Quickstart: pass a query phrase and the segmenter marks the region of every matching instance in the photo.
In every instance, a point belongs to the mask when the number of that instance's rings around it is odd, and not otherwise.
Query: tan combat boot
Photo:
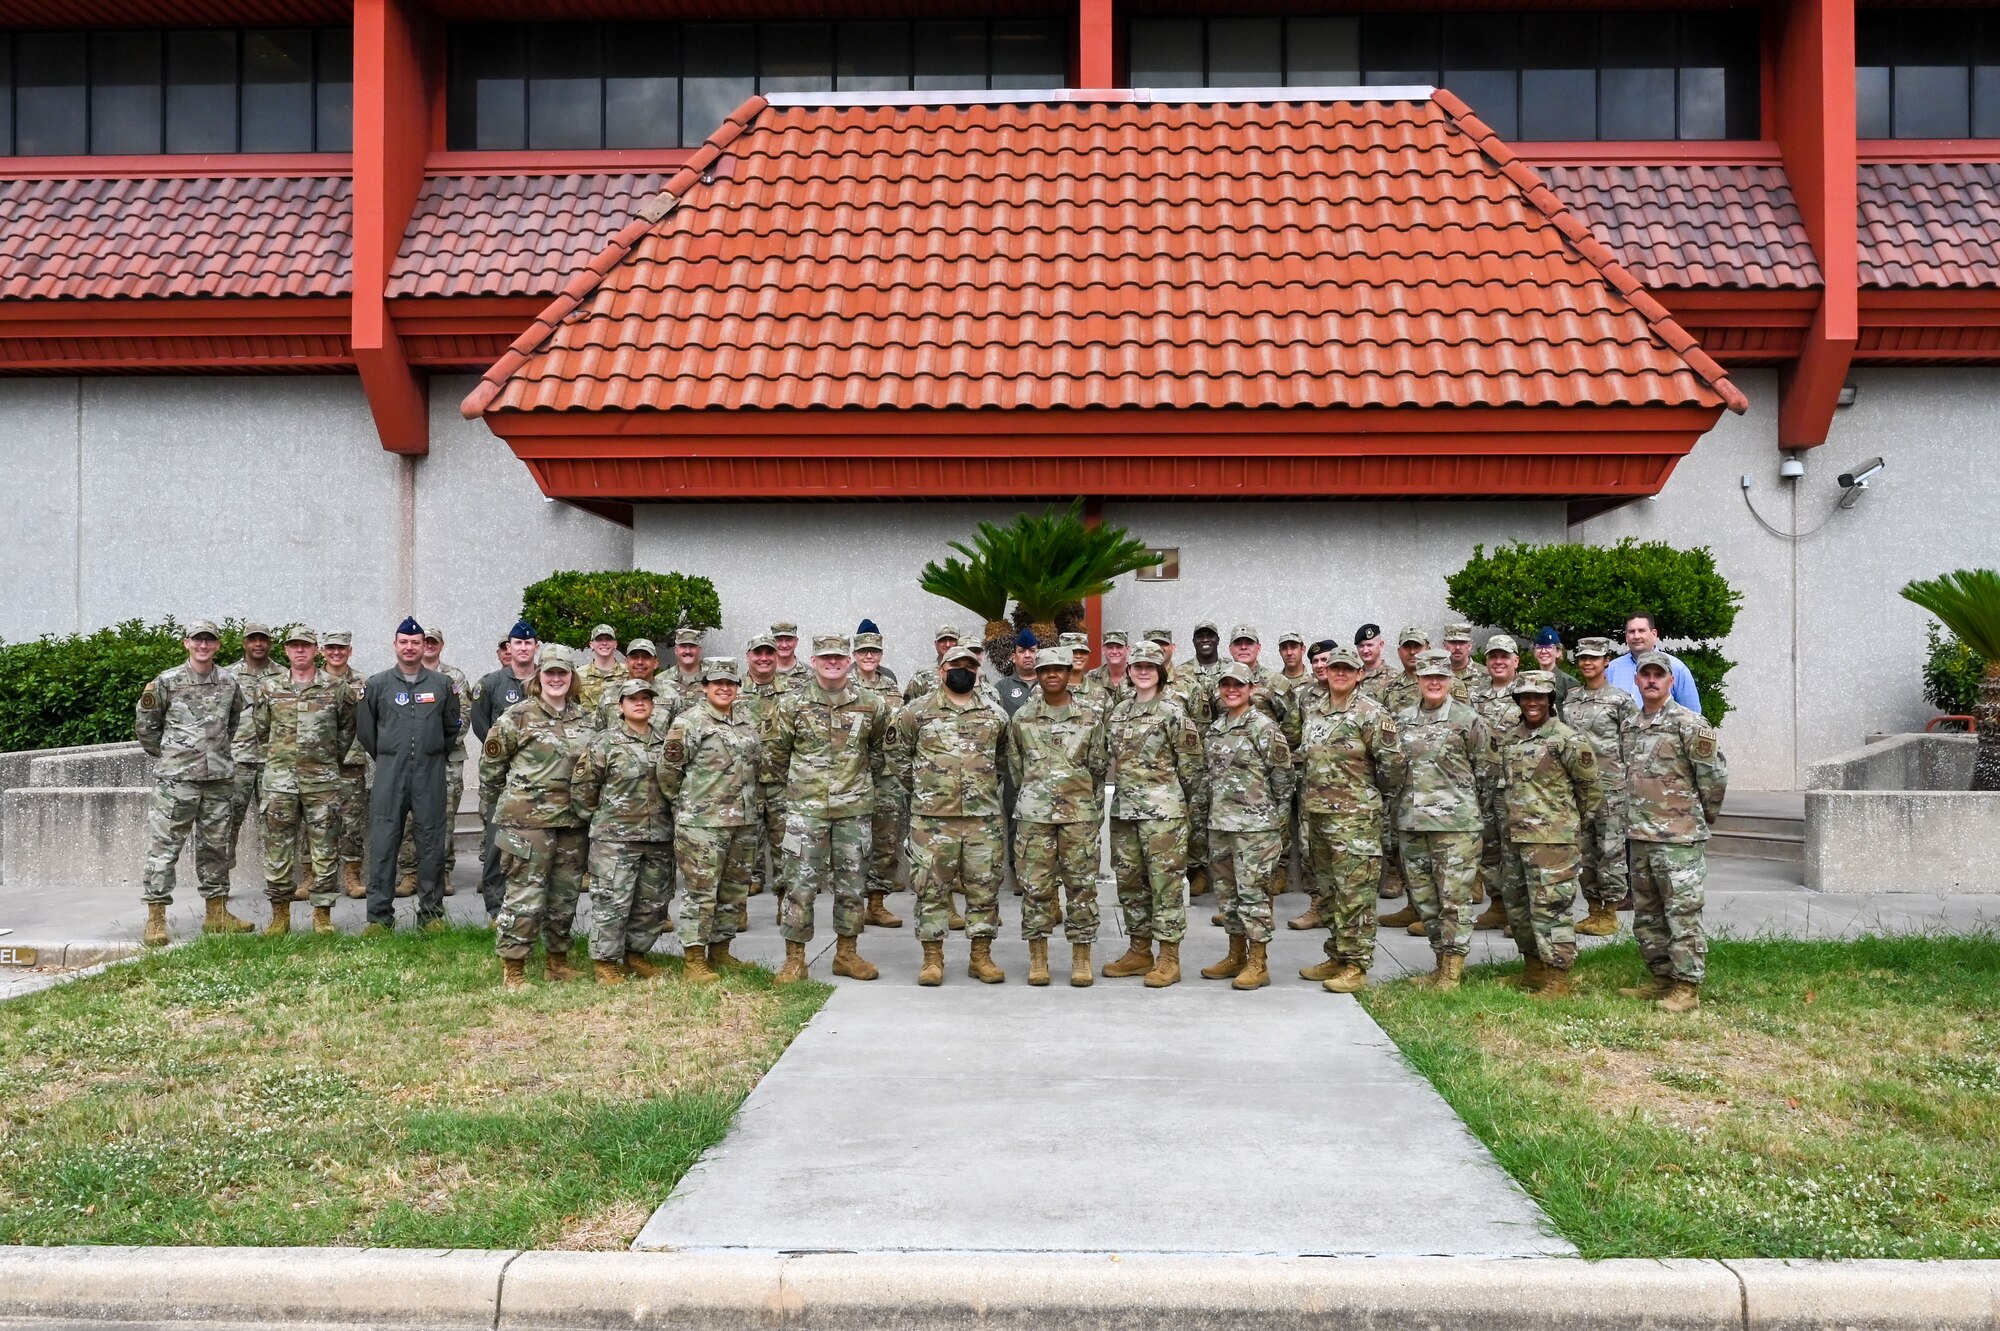
[[[566,982],[576,978],[576,971],[569,965],[567,953],[550,952],[545,955],[545,980],[549,982]]]
[[[235,916],[228,911],[226,897],[206,898],[206,913],[202,928],[204,933],[215,934],[239,934],[253,931],[254,926],[247,921]]]
[[[1287,927],[1294,930],[1305,930],[1326,927],[1319,913],[1316,903],[1309,905],[1306,911],[1287,922]]]
[[[927,941],[921,943],[923,960],[918,973],[917,982],[921,987],[937,987],[943,983],[944,973],[943,947],[941,941],[933,942]]]
[[[1209,876],[1205,867],[1198,867],[1188,871],[1188,891],[1191,898],[1201,896],[1210,890]]]
[[[1473,929],[1478,930],[1504,929],[1508,923],[1506,910],[1503,904],[1496,896],[1473,922]]]
[[[1366,987],[1367,979],[1366,972],[1351,964],[1345,964],[1337,972],[1323,981],[1321,986],[1328,992],[1349,994],[1358,992]]]
[[[1266,960],[1266,943],[1253,941],[1248,943],[1245,963],[1240,971],[1232,980],[1232,987],[1239,990],[1251,990],[1268,986],[1270,982]]]
[[[1419,923],[1419,914],[1413,903],[1407,903],[1403,908],[1390,914],[1378,915],[1378,924],[1383,928],[1404,928],[1413,923]]]
[[[890,929],[900,928],[903,924],[902,919],[889,912],[885,905],[886,892],[868,892],[865,898],[866,904],[863,919],[866,926]]]
[[[336,931],[331,916],[331,907],[323,906],[314,906],[312,913],[312,926],[314,934],[330,934]]]
[[[1557,968],[1544,965],[1542,969],[1542,981],[1533,989],[1533,996],[1539,999],[1557,999],[1571,996],[1570,971],[1566,968]]]
[[[1378,898],[1385,900],[1393,900],[1406,894],[1406,883],[1399,864],[1385,856],[1380,880],[1378,884]]]
[[[1289,870],[1287,866],[1281,864],[1275,871],[1268,895],[1274,900],[1290,890]]]
[[[1070,977],[1071,987],[1090,987],[1094,982],[1094,974],[1091,957],[1091,948],[1090,944],[1076,943],[1072,945],[1072,963]]]
[[[990,984],[1002,983],[1005,979],[1005,972],[994,963],[991,956],[992,940],[983,938],[971,940],[967,973],[969,977]]]
[[[410,872],[399,875],[394,891],[395,896],[399,898],[414,896],[418,889],[418,875],[414,872]]]
[[[966,921],[956,905],[956,895],[947,892],[948,928],[953,931],[963,931],[966,927]]]
[[[1104,966],[1102,973],[1106,978],[1120,978],[1143,975],[1151,970],[1154,963],[1150,939],[1135,937],[1129,940],[1127,952]]]
[[[1241,935],[1230,935],[1228,951],[1224,958],[1209,967],[1200,968],[1200,976],[1209,979],[1232,979],[1242,972],[1247,962],[1246,939]]]
[[[842,937],[837,939],[832,969],[835,975],[866,981],[871,981],[879,977],[879,970],[858,954],[857,941],[854,937]]]
[[[1029,969],[1027,980],[1028,985],[1039,987],[1048,985],[1050,981],[1048,966],[1048,939],[1029,939]]]
[[[310,886],[301,880],[293,889],[291,893],[291,899],[296,902],[304,902],[310,899]]]
[[[525,988],[527,984],[524,961],[520,959],[503,959],[503,989],[510,991],[517,991]]]
[[[1225,913],[1221,911],[1217,911],[1211,914],[1210,922],[1213,926],[1220,927],[1225,926],[1227,918]]]
[[[730,950],[731,940],[726,939],[708,944],[708,959],[710,967],[721,975],[748,970],[752,968],[751,964],[735,957]]]
[[[1428,926],[1420,919],[1411,922],[1404,930],[1408,935],[1422,937],[1428,933]]]
[[[393,932],[391,926],[374,922],[369,922],[364,927],[361,934],[363,938],[387,936]]]
[[[1441,992],[1455,991],[1461,986],[1465,960],[1461,955],[1441,954],[1436,957],[1434,972],[1416,978],[1411,982],[1414,986]]]
[[[352,899],[364,899],[366,895],[366,885],[361,876],[361,866],[359,861],[343,861],[343,879],[345,895]]]
[[[735,910],[735,925],[738,934],[747,932],[750,926],[747,901],[737,903]]]
[[[271,901],[271,919],[261,932],[262,936],[269,937],[285,936],[291,932],[290,903],[289,896]]]
[[[1653,976],[1640,986],[1619,988],[1618,992],[1622,996],[1649,1001],[1656,1001],[1665,997],[1671,987],[1671,982],[1663,977]]]
[[[655,978],[661,974],[661,968],[648,959],[646,955],[627,948],[624,958],[624,969],[628,974],[641,979]]]
[[[1502,978],[1496,982],[1502,987],[1529,992],[1537,990],[1545,978],[1545,968],[1538,955],[1530,955],[1523,958],[1523,971],[1518,975],[1511,975]]]
[[[1615,936],[1619,928],[1617,913],[1610,903],[1600,903],[1592,902],[1585,918],[1574,925],[1574,933],[1581,935],[1599,937]]]
[[[804,943],[787,941],[786,946],[786,958],[784,964],[774,978],[774,983],[782,985],[796,983],[807,978],[807,969]]]
[[[1146,987],[1157,988],[1166,987],[1180,983],[1179,943],[1162,941],[1158,945],[1158,956],[1153,966],[1146,974],[1143,982]]]
[[[1668,992],[1656,1001],[1656,1005],[1661,1011],[1673,1014],[1683,1014],[1695,1011],[1699,1006],[1699,985],[1684,981],[1674,980],[1669,982]]]
[[[722,976],[710,965],[707,947],[698,946],[685,947],[681,977],[685,983],[704,985],[718,983]]]
[[[147,903],[147,921],[143,936],[143,944],[147,947],[157,947],[166,945],[170,940],[166,917],[167,905],[162,902]]]
[[[1328,958],[1317,964],[1300,969],[1298,973],[1300,978],[1307,981],[1323,982],[1331,978],[1350,965],[1348,963],[1332,958]]]
[[[598,960],[593,962],[593,969],[596,981],[600,984],[614,985],[625,983],[625,975],[619,964],[615,962]]]

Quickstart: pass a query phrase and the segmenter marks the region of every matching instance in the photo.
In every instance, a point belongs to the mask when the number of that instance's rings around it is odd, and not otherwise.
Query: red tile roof
[[[1397,100],[1241,102],[1227,100],[817,104],[805,97],[747,101],[668,183],[650,212],[618,232],[464,402],[464,411],[609,409],[1255,407],[1745,404],[1741,394],[1576,216],[1453,95]]]
[[[347,296],[351,289],[352,182],[344,176],[231,177],[163,177],[0,179],[0,300],[39,300],[164,297]]]
[[[425,296],[554,296],[577,268],[604,247],[644,201],[664,184],[665,173],[439,175],[427,179],[388,283],[390,298]]]
[[[1584,216],[1624,264],[1648,287],[1759,289],[1818,288],[1824,281],[1785,171],[1780,166],[1684,164],[1552,165],[1539,168],[1563,202]]]
[[[1863,163],[1859,169],[1859,261],[1861,286],[1876,288],[2000,288],[2000,163],[1983,163]]]

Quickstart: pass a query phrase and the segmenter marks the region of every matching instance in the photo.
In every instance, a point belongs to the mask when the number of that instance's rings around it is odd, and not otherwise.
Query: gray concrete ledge
[[[36,1325],[478,1328],[482,1331],[707,1330],[881,1331],[886,1327],[1007,1331],[1060,1327],[1067,1331],[1270,1331],[1321,1328],[1607,1331],[1807,1331],[1995,1331],[2000,1328],[2000,1263],[1643,1261],[1243,1258],[1220,1256],[589,1253],[317,1249],[0,1248],[0,1328]]]

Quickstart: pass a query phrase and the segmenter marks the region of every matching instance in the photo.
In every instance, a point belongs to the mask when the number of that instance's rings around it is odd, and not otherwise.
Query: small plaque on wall
[[[1172,581],[1178,579],[1180,571],[1180,557],[1178,548],[1150,548],[1149,553],[1162,558],[1159,564],[1137,570],[1135,576],[1139,581]]]

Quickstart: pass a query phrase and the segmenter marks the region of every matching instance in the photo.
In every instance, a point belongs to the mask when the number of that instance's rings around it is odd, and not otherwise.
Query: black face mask
[[[955,667],[945,671],[944,678],[947,688],[954,693],[966,694],[972,691],[976,683],[976,676],[973,671],[960,667]]]

